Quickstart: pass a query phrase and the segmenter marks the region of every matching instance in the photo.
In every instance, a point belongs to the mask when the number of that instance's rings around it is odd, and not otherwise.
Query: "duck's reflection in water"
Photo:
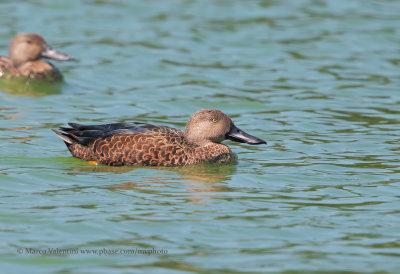
[[[62,87],[66,84],[62,81],[56,82],[45,82],[36,80],[16,79],[0,79],[0,89],[5,92],[11,95],[27,96],[38,97],[49,95],[57,94],[61,93]]]
[[[218,197],[218,193],[229,191],[228,187],[218,184],[219,183],[230,180],[231,176],[236,170],[235,164],[215,164],[205,163],[196,165],[179,167],[130,167],[124,166],[120,167],[104,166],[90,166],[73,168],[73,171],[84,172],[106,173],[108,172],[120,174],[120,173],[135,172],[135,170],[151,170],[156,171],[155,175],[153,171],[151,176],[140,176],[140,181],[131,181],[113,185],[107,187],[108,189],[113,190],[121,189],[126,190],[136,190],[141,193],[145,187],[146,192],[157,192],[161,189],[168,186],[165,184],[180,182],[186,187],[185,189],[189,194],[189,200],[195,203],[200,203],[205,199]],[[154,187],[154,191],[150,190]],[[168,171],[165,173],[162,171]]]

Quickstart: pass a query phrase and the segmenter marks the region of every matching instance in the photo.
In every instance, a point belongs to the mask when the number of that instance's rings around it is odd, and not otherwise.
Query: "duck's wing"
[[[156,135],[175,134],[181,135],[182,131],[172,128],[164,126],[158,126],[150,124],[137,122],[128,122],[126,123],[100,124],[101,125],[85,125],[74,123],[68,123],[69,127],[60,127],[61,132],[53,130],[54,132],[68,144],[78,143],[84,146],[87,146],[95,141],[100,139],[104,139],[108,137],[121,135],[122,136],[131,135],[135,135],[141,133],[147,133],[152,135]]]
[[[158,126],[142,123],[133,122],[129,123],[122,123],[99,125],[84,125],[69,123],[70,127],[60,127],[61,132],[53,130],[66,144],[72,155],[78,158],[91,161],[96,161],[103,164],[112,165],[150,165],[154,166],[165,165],[178,165],[183,163],[183,157],[176,157],[184,153],[181,144],[185,141],[184,132],[178,129],[162,126]]]

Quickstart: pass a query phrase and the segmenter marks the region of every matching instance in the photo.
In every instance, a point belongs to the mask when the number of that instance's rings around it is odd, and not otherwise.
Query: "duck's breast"
[[[190,157],[189,160],[190,164],[194,164],[203,162],[220,163],[224,163],[236,160],[236,155],[232,152],[228,146],[221,144],[214,143],[210,143],[206,145],[196,147],[194,151],[190,153]]]
[[[40,60],[38,61],[27,62],[21,65],[18,69],[18,74],[21,76],[26,77],[31,79],[51,81],[58,81],[63,79],[61,78],[63,78],[61,73],[55,66],[50,63],[43,61]]]

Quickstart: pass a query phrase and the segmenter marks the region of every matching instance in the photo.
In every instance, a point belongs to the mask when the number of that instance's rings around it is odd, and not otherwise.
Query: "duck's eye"
[[[211,121],[214,123],[216,123],[218,120],[215,118],[214,117]]]

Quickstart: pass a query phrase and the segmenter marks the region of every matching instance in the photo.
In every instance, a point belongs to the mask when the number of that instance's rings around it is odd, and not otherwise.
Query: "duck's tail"
[[[74,131],[74,128],[71,128],[61,127],[59,131],[52,129],[53,132],[64,141],[68,149],[74,157],[81,158],[81,159],[90,161],[92,160],[96,160],[96,158],[91,149],[87,146],[88,142],[87,137],[81,137],[76,135]]]
[[[75,143],[76,143],[70,134],[64,133],[65,132],[60,132],[56,130],[52,129],[52,131],[64,141],[67,146],[67,147]]]
[[[97,126],[87,126],[74,123],[68,123],[69,127],[62,127],[58,128],[62,131],[52,130],[66,143],[67,147],[77,143],[84,146],[88,146],[97,139],[105,137],[105,132],[97,128]]]

